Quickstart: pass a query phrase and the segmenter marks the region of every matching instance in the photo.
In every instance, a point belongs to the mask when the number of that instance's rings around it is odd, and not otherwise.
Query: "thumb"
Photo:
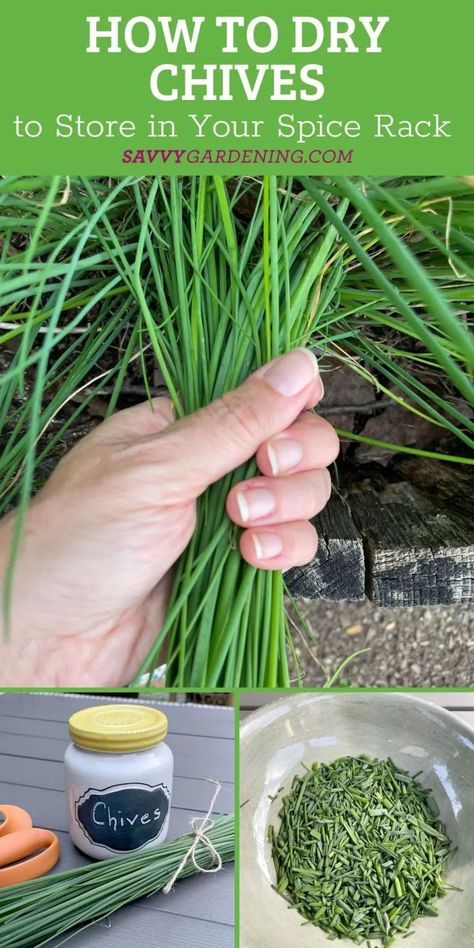
[[[166,455],[173,467],[175,483],[179,483],[182,500],[185,493],[194,499],[210,485],[252,457],[264,441],[287,428],[304,409],[315,405],[323,393],[316,357],[308,349],[295,349],[269,363],[249,377],[241,386],[217,399],[204,408],[172,425],[159,437],[162,451],[166,440],[167,450],[159,455],[162,462]]]

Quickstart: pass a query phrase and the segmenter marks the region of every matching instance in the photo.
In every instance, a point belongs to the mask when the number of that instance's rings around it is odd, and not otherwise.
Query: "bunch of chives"
[[[179,417],[193,411],[238,385],[253,371],[272,358],[292,348],[309,343],[323,314],[330,308],[343,276],[342,265],[327,266],[338,240],[335,226],[321,219],[315,202],[294,198],[291,181],[269,176],[255,194],[255,206],[250,221],[239,222],[238,203],[247,186],[242,183],[230,196],[222,177],[189,179],[155,179],[144,202],[137,183],[136,196],[142,223],[134,270],[134,288],[154,352]],[[226,515],[225,500],[231,485],[256,473],[253,460],[210,488],[199,502],[197,526],[190,544],[177,567],[166,617],[153,648],[134,679],[153,671],[164,641],[167,645],[167,683],[174,686],[215,687],[289,685],[286,641],[288,637],[282,573],[256,570],[241,559],[236,531]],[[334,213],[342,220],[348,203],[342,198]],[[150,283],[156,300],[156,312],[150,303]],[[145,253],[149,265],[142,269]]]
[[[268,835],[276,871],[276,889],[306,921],[319,927],[332,939],[348,938],[358,945],[379,941],[387,948],[395,943],[397,936],[409,936],[416,919],[424,915],[438,916],[435,901],[451,888],[444,877],[451,846],[430,791],[422,786],[415,777],[395,766],[392,760],[375,760],[363,756],[341,758],[328,765],[317,763],[302,776],[295,776],[290,791],[282,800],[279,829],[269,826]]]
[[[186,834],[173,841],[164,844],[154,850],[93,863],[73,870],[52,874],[36,880],[0,889],[0,944],[13,948],[40,948],[60,936],[98,922],[134,900],[157,893],[162,890],[173,876],[194,839],[192,835]],[[206,835],[225,863],[234,860],[234,818],[230,815],[216,818],[213,826]],[[209,869],[212,865],[212,855],[206,845],[199,845],[195,851],[195,859],[201,869]],[[189,877],[198,871],[189,859],[181,871],[179,878]]]

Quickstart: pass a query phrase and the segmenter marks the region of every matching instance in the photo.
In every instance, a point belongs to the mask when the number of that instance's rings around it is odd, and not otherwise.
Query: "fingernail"
[[[294,468],[299,464],[303,457],[303,450],[300,443],[284,436],[280,436],[267,445],[267,450],[271,468],[273,474],[276,475]]]
[[[248,489],[237,493],[237,501],[241,518],[243,522],[247,522],[261,518],[271,513],[275,507],[275,499],[272,492],[264,488],[256,488],[254,489]]]
[[[277,534],[265,532],[266,533],[252,534],[252,538],[255,550],[256,556],[258,560],[267,560],[275,557],[281,554],[283,550],[283,544],[281,539]]]
[[[322,471],[326,485],[328,500],[330,496],[332,491],[332,482],[330,473],[328,469],[324,468]]]
[[[271,363],[263,372],[263,377],[269,386],[284,396],[289,397],[296,395],[304,389],[319,376],[317,359],[309,349],[299,348],[281,356]]]

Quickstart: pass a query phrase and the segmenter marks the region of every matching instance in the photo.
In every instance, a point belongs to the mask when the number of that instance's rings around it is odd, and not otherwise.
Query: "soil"
[[[370,648],[369,652],[353,660],[345,669],[340,684],[375,687],[474,687],[474,610],[471,602],[458,603],[448,607],[420,607],[397,609],[380,608],[368,601],[332,603],[320,601],[304,604],[302,609],[314,632],[316,641],[310,648],[330,675],[346,657],[359,649]],[[321,670],[302,645],[297,650],[302,665],[305,685],[321,685],[323,679]]]

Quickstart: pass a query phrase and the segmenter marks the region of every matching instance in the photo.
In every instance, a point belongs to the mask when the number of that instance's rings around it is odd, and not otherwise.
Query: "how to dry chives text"
[[[220,63],[172,62],[160,61],[150,74],[149,88],[154,98],[161,101],[232,101],[243,96],[250,102],[265,97],[275,101],[317,101],[325,95],[324,67],[321,63],[305,62],[299,67],[292,63],[261,62],[252,64],[229,62],[228,56],[242,56],[249,53],[264,56],[282,50],[286,56],[307,56],[319,51],[331,54],[375,54],[383,52],[382,38],[390,18],[386,16],[361,16],[356,19],[344,16],[328,16],[323,20],[310,16],[291,17],[291,43],[281,40],[281,26],[273,17],[259,16],[248,19],[241,16],[174,18],[167,16],[150,17],[138,15],[132,18],[88,16],[86,52],[90,54],[119,54],[125,51],[137,54],[201,56],[201,48],[217,35],[220,51],[227,61]]]

